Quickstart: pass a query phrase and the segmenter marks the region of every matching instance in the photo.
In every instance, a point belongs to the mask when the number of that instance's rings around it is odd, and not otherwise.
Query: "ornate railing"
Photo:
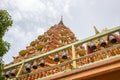
[[[87,54],[84,56],[77,58],[76,57],[75,47],[78,45],[80,45],[95,39],[108,35],[110,35],[115,32],[120,31],[120,26],[117,27],[112,29],[111,29],[105,32],[101,33],[98,34],[87,38],[71,44],[64,46],[48,52],[40,55],[38,56],[33,57],[22,61],[15,64],[10,65],[5,67],[4,70],[5,71],[6,71],[12,68],[19,66],[19,70],[15,78],[19,80],[24,80],[29,79],[27,80],[31,79],[33,80],[38,78],[42,78],[55,74],[61,73],[65,71],[70,71],[74,69],[81,68],[81,66],[88,65],[90,65],[92,63],[98,62],[102,60],[105,60],[112,57],[120,54],[120,44],[118,43],[116,43],[111,46],[104,48],[101,50],[99,50],[91,54]],[[25,74],[24,75],[20,75],[22,70],[23,70],[24,66],[24,64],[25,64],[38,59],[41,58],[42,58],[49,55],[54,54],[58,52],[66,49],[67,50],[69,48],[73,49],[72,50],[72,60],[69,59],[64,61],[64,62],[58,64],[50,67],[44,68],[41,70],[40,71],[36,70],[34,72]],[[47,73],[49,74],[44,74]]]
[[[38,71],[37,69],[35,72],[23,75],[24,76],[20,76],[16,79],[28,78],[32,79],[33,77],[33,80],[38,78],[42,77],[43,79],[50,76],[55,76],[53,75],[59,74],[70,71],[76,69],[81,68],[81,69],[87,66],[98,63],[104,61],[108,60],[112,58],[114,58],[120,56],[120,44],[116,44],[112,46],[105,49],[100,50],[91,54],[86,55],[72,60],[67,61],[57,65],[46,68],[43,68],[45,69]],[[46,74],[42,75],[40,75],[44,72],[46,72],[51,70],[55,71],[53,70],[57,69],[61,70],[57,72],[59,73],[56,73],[52,72],[51,74],[47,75]],[[72,66],[68,66],[74,62],[72,61],[76,61],[77,63],[77,68],[73,68]],[[115,52],[112,54],[111,55],[110,50],[114,50]]]

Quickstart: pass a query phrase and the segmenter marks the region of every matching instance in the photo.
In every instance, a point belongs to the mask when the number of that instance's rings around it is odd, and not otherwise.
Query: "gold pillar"
[[[75,49],[74,45],[72,45],[72,59],[76,59],[76,56]],[[77,68],[76,61],[73,61],[73,68]]]
[[[21,64],[23,65],[21,65],[19,70],[16,76],[17,77],[20,75],[24,66],[24,63]]]

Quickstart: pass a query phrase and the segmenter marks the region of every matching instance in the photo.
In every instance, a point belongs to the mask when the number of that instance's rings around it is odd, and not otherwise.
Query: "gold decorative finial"
[[[100,33],[96,27],[97,26],[93,26],[94,29],[96,34]]]
[[[103,28],[102,32],[108,31],[108,28],[104,27],[106,28]]]

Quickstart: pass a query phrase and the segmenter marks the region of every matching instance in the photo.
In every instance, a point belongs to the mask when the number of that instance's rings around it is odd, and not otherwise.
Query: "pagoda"
[[[26,49],[20,51],[18,56],[14,57],[13,55],[13,59],[14,59],[12,63],[4,65],[6,66],[20,62],[26,59],[31,58],[35,56],[37,56],[45,53],[58,48],[75,42],[79,40],[75,37],[75,35],[69,28],[64,25],[62,17],[61,18],[61,19],[59,23],[55,25],[50,27],[50,29],[45,32],[44,33],[43,35],[39,35],[38,38],[31,42],[29,46],[26,47]],[[59,64],[65,61],[71,60],[72,58],[72,51],[71,49],[67,49],[67,50],[60,51],[57,53],[44,57],[34,61],[30,62],[26,64],[25,63],[25,67],[21,73],[22,75],[31,73],[38,70],[42,70],[43,68],[53,66],[57,64]],[[75,48],[77,50],[76,55],[76,57],[78,57],[82,56],[86,54],[85,51],[84,47],[81,45],[80,45]],[[56,73],[62,70],[62,69],[59,68],[55,70],[49,70],[51,71],[41,73],[39,77],[40,78],[44,77],[51,74]],[[14,76],[15,76],[18,71],[18,70],[20,67],[19,65],[17,68],[13,69],[11,69],[11,72],[6,72],[5,76],[8,78],[12,78],[10,76],[11,73],[13,77]],[[70,67],[68,67],[73,65],[71,64],[70,63],[67,68],[71,68]],[[20,79],[22,80],[26,80],[26,78],[24,79]],[[37,73],[36,75],[38,75]],[[33,78],[32,80],[34,80]]]
[[[14,59],[12,63],[8,64],[5,65],[5,68],[3,74],[6,78],[6,79],[25,80],[100,80],[113,80],[113,78],[111,79],[112,75],[110,75],[116,72],[117,69],[118,74],[113,76],[116,80],[118,79],[120,73],[118,72],[120,65],[119,66],[120,56],[120,34],[116,31],[120,31],[120,27],[118,27],[114,29],[109,30],[106,28],[104,29],[100,32],[96,27],[96,26],[93,27],[95,31],[95,35],[89,38],[82,40],[79,41],[75,36],[75,35],[69,28],[64,25],[62,17],[59,23],[55,25],[50,27],[50,29],[46,31],[43,35],[40,35],[26,47],[26,49],[20,51],[18,56],[12,58]],[[106,78],[103,74],[107,75],[107,77]],[[112,68],[111,66],[112,63]]]

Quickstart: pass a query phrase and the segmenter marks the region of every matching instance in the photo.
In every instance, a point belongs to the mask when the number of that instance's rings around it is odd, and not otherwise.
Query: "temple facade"
[[[95,73],[98,69],[98,71],[102,70],[106,68],[108,69],[108,65],[106,64],[112,63],[110,64],[116,65],[113,63],[119,61],[120,58],[118,58],[116,57],[117,60],[111,59],[114,61],[110,61],[109,59],[109,63],[106,62],[108,62],[107,59],[115,56],[119,56],[120,52],[120,34],[116,33],[109,34],[98,38],[93,39],[83,43],[81,42],[83,44],[77,44],[76,42],[80,41],[75,37],[75,35],[69,28],[64,25],[62,18],[61,19],[59,23],[55,25],[50,27],[50,29],[45,32],[44,33],[43,35],[39,35],[35,40],[31,42],[29,46],[26,47],[26,49],[20,51],[18,56],[13,57],[13,62],[9,64],[6,64],[5,67],[12,65],[17,64],[18,66],[13,67],[8,69],[8,68],[5,69],[3,73],[3,75],[7,78],[5,79],[28,80],[74,80],[100,80],[98,79],[107,80],[114,80],[112,79],[103,77],[105,76],[98,75],[100,76],[97,75],[99,72],[96,73],[97,77],[100,77],[98,78],[97,78],[91,74],[89,74],[93,72],[95,76]],[[109,31],[106,28],[101,31],[103,32],[100,32],[94,25],[95,35],[100,35],[98,34],[103,33]],[[107,60],[99,63],[97,64],[99,65],[93,64],[95,63],[102,60]],[[36,58],[41,55],[45,57]],[[43,54],[51,54],[49,55],[45,55]],[[19,64],[23,63],[20,66]],[[116,71],[120,70],[120,67],[119,69]],[[104,71],[101,72],[103,74]],[[22,62],[24,61],[26,61],[27,62]],[[115,72],[114,69],[113,72]],[[120,80],[117,78],[116,78],[116,79]],[[68,46],[70,45],[71,47]],[[32,59],[35,58],[37,59]],[[89,76],[91,77],[86,77]],[[99,78],[102,77],[104,78]]]

